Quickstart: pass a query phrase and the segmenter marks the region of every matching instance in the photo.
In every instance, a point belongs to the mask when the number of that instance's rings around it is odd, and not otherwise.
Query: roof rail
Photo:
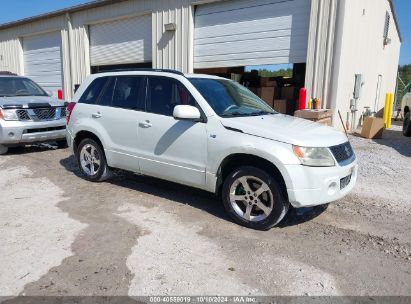
[[[124,69],[116,69],[105,71],[100,71],[95,74],[97,74],[113,72],[128,72],[137,71],[156,72],[162,72],[175,74],[179,75],[184,76],[184,73],[181,72],[176,70],[170,69],[161,69],[143,68],[128,68]]]
[[[18,76],[18,75],[9,71],[0,71],[0,75],[5,75],[14,76]]]

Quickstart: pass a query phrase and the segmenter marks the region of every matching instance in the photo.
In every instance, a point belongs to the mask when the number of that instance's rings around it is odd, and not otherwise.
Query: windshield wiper
[[[260,111],[256,112],[250,113],[250,115],[256,115],[254,116],[263,115],[269,115],[276,114],[276,112]]]
[[[227,117],[242,116],[250,116],[250,113],[247,113],[236,111],[228,114],[221,114],[222,117]]]

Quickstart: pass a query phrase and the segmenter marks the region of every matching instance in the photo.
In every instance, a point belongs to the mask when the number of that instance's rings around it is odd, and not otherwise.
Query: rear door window
[[[85,91],[79,100],[79,103],[94,104],[96,104],[104,88],[104,87],[108,80],[108,77],[99,77],[94,80]]]
[[[114,88],[112,101],[111,106],[115,107],[134,110],[144,110],[144,96],[143,92],[145,76],[120,76],[116,78],[115,86]]]

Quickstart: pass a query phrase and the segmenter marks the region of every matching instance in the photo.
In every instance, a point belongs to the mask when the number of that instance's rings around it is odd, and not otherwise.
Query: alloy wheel
[[[270,215],[273,210],[274,202],[272,192],[267,184],[260,179],[252,176],[244,176],[235,180],[230,189],[230,197],[229,195],[230,202],[234,210],[239,216],[248,221],[256,222],[264,220]]]
[[[80,160],[81,166],[84,172],[89,176],[93,176],[97,174],[101,164],[101,158],[98,151],[94,146],[90,144],[85,144],[81,150],[80,155]]]

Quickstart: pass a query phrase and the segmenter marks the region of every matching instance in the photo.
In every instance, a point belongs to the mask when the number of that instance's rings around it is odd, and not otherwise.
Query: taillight
[[[71,102],[69,103],[68,104],[66,110],[67,126],[69,123],[72,112],[73,111],[76,104],[77,103]]]

